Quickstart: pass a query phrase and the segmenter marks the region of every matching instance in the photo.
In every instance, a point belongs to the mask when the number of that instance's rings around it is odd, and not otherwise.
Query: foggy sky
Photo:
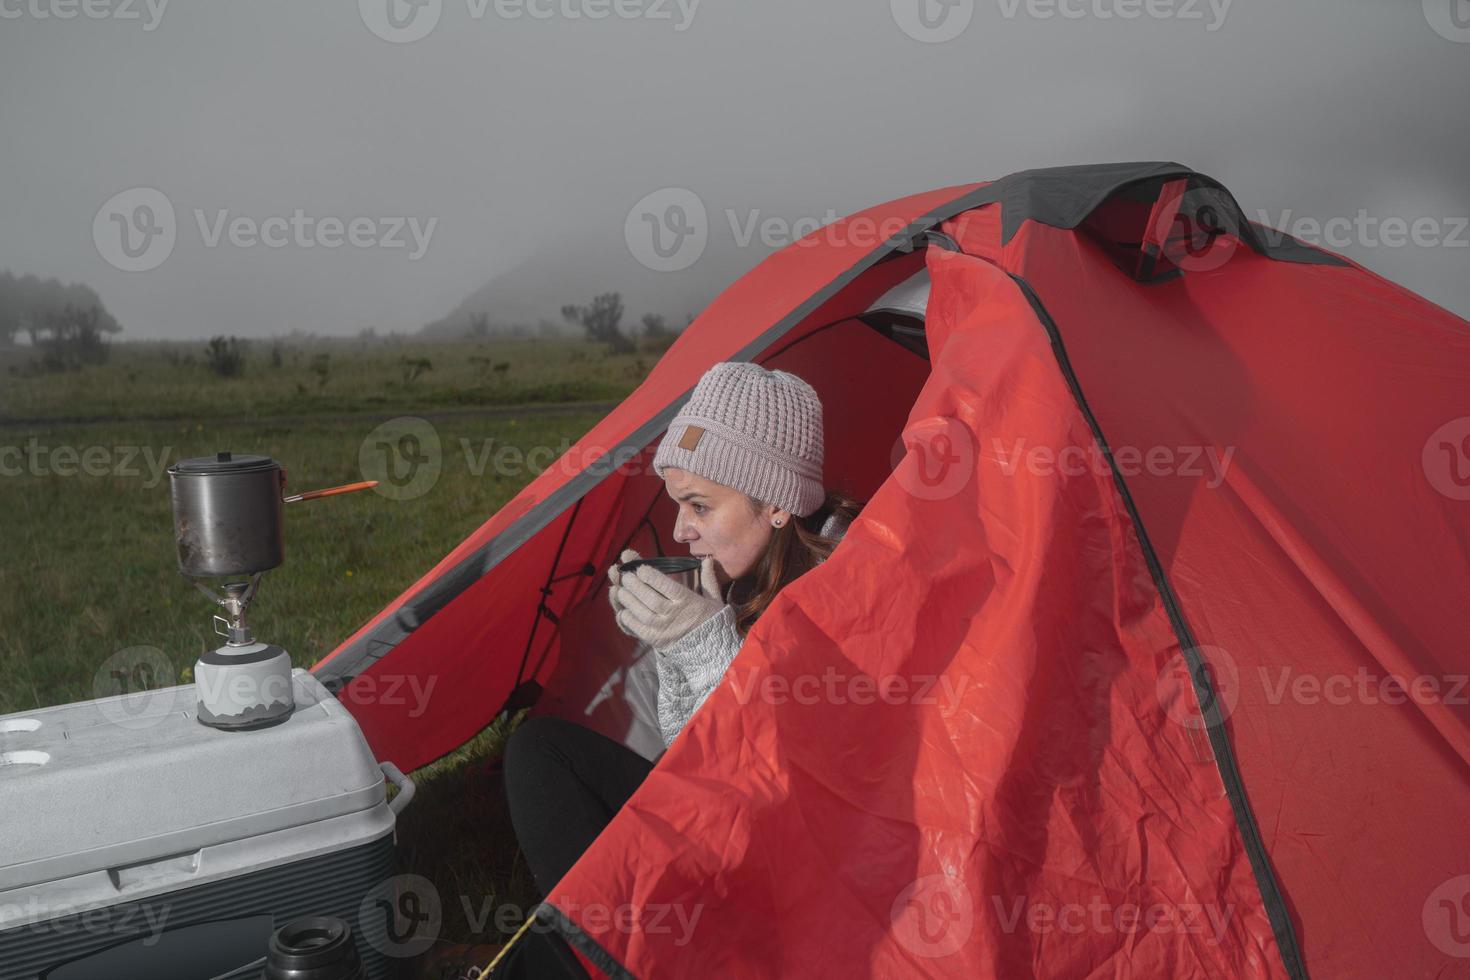
[[[734,243],[727,218],[821,219],[915,192],[1042,166],[1126,160],[1177,160],[1225,182],[1251,218],[1366,219],[1347,243],[1322,242],[1458,313],[1470,317],[1470,233],[1455,220],[1470,215],[1470,137],[1464,105],[1470,68],[1470,31],[1435,30],[1431,7],[1464,0],[1197,0],[1149,0],[1173,16],[1113,17],[1129,0],[1062,0],[1071,17],[1044,0],[956,0],[973,15],[957,38],[925,44],[899,26],[916,0],[617,0],[630,15],[593,19],[598,0],[442,0],[438,21],[423,39],[395,44],[369,29],[390,0],[166,3],[144,0],[87,0],[109,16],[59,19],[69,0],[0,0],[0,268],[91,284],[125,327],[123,339],[277,335],[295,328],[333,334],[416,329],[529,255],[598,255],[598,285],[629,282],[630,314],[661,305],[681,324],[687,295],[709,296],[770,251],[768,242]],[[686,270],[649,275],[625,243],[625,221],[636,202],[661,188],[691,189],[709,210],[709,253]],[[370,219],[377,235],[396,218],[434,224],[421,258],[406,227],[405,248],[233,245],[226,233],[210,248],[195,211],[211,226],[235,218]],[[151,271],[121,272],[98,250],[93,221],[112,196],[132,188],[156,188],[175,208],[176,243]],[[1431,219],[1432,244],[1385,244],[1377,221]],[[585,298],[581,282],[569,282],[567,302]]]

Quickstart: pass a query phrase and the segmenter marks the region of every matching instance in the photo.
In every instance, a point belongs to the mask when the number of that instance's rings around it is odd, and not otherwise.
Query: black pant
[[[653,763],[619,743],[574,722],[554,717],[537,717],[524,720],[512,734],[505,749],[504,776],[511,818],[519,843],[542,898],[546,897],[651,771]],[[539,918],[497,969],[495,978],[528,977],[537,978],[586,977],[565,943],[557,934],[541,930]]]

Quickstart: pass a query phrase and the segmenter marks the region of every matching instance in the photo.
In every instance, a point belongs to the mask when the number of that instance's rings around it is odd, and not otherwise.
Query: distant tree
[[[667,325],[665,318],[661,314],[645,313],[641,320],[643,328],[642,337],[649,340],[660,339],[669,336],[672,332]]]
[[[487,312],[470,313],[470,321],[467,333],[468,337],[480,339],[488,337],[490,332]]]
[[[81,283],[64,284],[54,278],[43,281],[31,273],[18,277],[7,270],[0,272],[0,345],[11,345],[22,330],[27,334],[33,346],[40,347],[48,334],[54,350],[57,342],[64,342],[91,331],[98,337],[120,331],[121,327],[113,316],[107,312],[96,292]],[[59,328],[70,337],[59,336],[54,331]]]
[[[668,348],[677,337],[677,333],[668,326],[664,317],[660,314],[648,313],[642,317],[642,331],[640,337],[640,345],[643,351],[650,353],[658,353]]]
[[[571,304],[563,306],[561,310],[563,317],[572,323],[581,325],[585,331],[588,339],[594,342],[608,344],[611,353],[629,353],[636,347],[621,330],[620,325],[624,309],[620,294],[616,292],[598,294],[586,307]]]
[[[234,377],[243,373],[245,362],[245,354],[248,342],[241,338],[236,337],[214,336],[205,349],[205,361],[210,371],[219,377]]]
[[[115,321],[96,304],[83,308],[68,304],[58,311],[49,311],[41,315],[41,326],[47,336],[38,342],[43,354],[42,363],[48,370],[62,370],[78,368],[85,364],[100,364],[107,360],[109,348],[104,335],[120,330]]]

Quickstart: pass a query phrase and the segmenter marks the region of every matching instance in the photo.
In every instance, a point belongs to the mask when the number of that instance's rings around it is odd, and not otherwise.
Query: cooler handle
[[[380,762],[380,768],[389,782],[398,788],[398,792],[388,804],[390,810],[396,817],[406,808],[413,798],[416,790],[415,784],[397,766],[390,762]]]

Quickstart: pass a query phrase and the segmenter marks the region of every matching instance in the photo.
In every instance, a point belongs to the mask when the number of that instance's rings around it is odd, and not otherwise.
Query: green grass
[[[223,451],[269,454],[285,465],[293,491],[363,480],[358,450],[382,416],[401,409],[407,414],[454,397],[454,379],[469,377],[459,360],[478,345],[433,345],[421,351],[435,364],[435,387],[420,379],[422,400],[386,385],[397,403],[391,408],[352,394],[382,390],[402,353],[391,347],[359,354],[350,385],[347,372],[307,398],[293,395],[291,375],[221,382],[174,374],[159,350],[119,348],[106,366],[16,382],[0,371],[0,403],[11,416],[87,417],[119,407],[124,418],[87,424],[0,425],[0,455],[0,467],[23,470],[0,478],[0,714],[90,698],[106,691],[108,657],[134,646],[156,647],[169,667],[159,684],[187,681],[195,658],[222,642],[210,629],[215,608],[178,573],[167,476],[144,465]],[[601,420],[605,410],[489,417],[461,413],[432,419],[443,448],[442,471],[431,491],[402,501],[370,491],[287,505],[285,518],[286,561],[265,576],[249,618],[258,638],[285,646],[298,666],[309,667],[401,592],[508,501],[562,450]],[[443,898],[444,941],[499,942],[493,917],[477,932],[465,912],[510,903],[527,909],[534,901],[530,878],[515,845],[494,763],[511,727],[504,718],[449,757],[414,773],[420,795],[405,812],[399,826],[399,871],[428,877]],[[515,364],[517,390],[618,397],[641,382],[634,357],[604,358],[587,344],[580,360],[573,344],[486,345],[492,358]],[[528,467],[475,467],[487,445],[526,452],[548,446]],[[249,413],[292,414],[311,408],[323,417],[241,421],[224,417],[249,405]],[[95,463],[87,474],[56,463],[55,449],[64,446]],[[199,416],[175,423],[138,420],[180,413]],[[135,474],[116,471],[130,451]]]
[[[606,357],[600,348],[581,341],[548,339],[427,343],[384,341],[280,341],[281,364],[273,367],[271,341],[252,342],[242,375],[226,378],[215,375],[206,367],[203,343],[116,345],[107,365],[54,374],[33,374],[36,356],[27,348],[0,349],[0,419],[99,419],[175,418],[193,421],[226,417],[284,417],[362,413],[395,414],[470,407],[621,400],[640,383],[660,354],[656,351]],[[428,360],[431,367],[411,380],[406,361]],[[325,355],[325,375],[312,367]]]

